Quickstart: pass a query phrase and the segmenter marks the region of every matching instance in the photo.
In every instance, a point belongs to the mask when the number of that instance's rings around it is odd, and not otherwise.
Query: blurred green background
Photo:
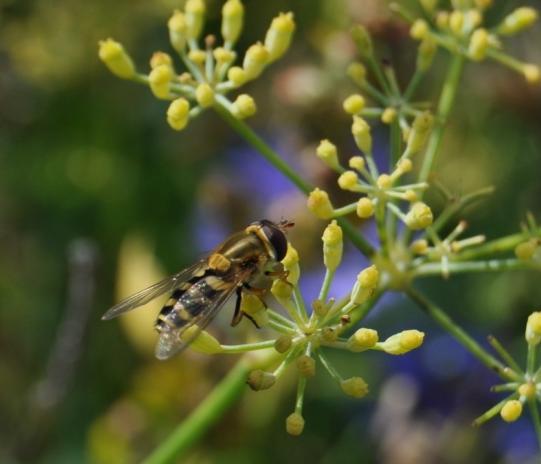
[[[178,135],[165,122],[165,107],[143,87],[114,78],[97,59],[97,41],[110,36],[122,42],[142,70],[154,50],[170,51],[165,21],[182,2],[170,0],[140,1],[0,1],[0,463],[129,463],[139,461],[191,412],[234,363],[234,359],[187,354],[162,364],[152,359],[151,321],[101,322],[100,315],[116,301],[115,289],[148,285],[162,273],[174,273],[232,232],[261,217],[293,219],[297,225],[290,238],[302,255],[303,271],[316,282],[321,273],[319,236],[324,225],[306,212],[303,198],[249,148],[215,115],[206,112]],[[424,348],[405,357],[340,355],[335,360],[346,372],[367,378],[372,393],[362,401],[349,400],[323,373],[309,384],[305,409],[306,429],[300,439],[287,436],[283,421],[293,408],[293,378],[264,393],[246,392],[239,403],[216,424],[184,463],[330,462],[399,463],[535,462],[536,441],[527,416],[510,426],[497,419],[480,430],[471,429],[470,421],[500,399],[488,389],[497,380],[450,338],[400,296],[387,298],[368,322],[386,335],[410,327],[428,332]],[[374,35],[380,56],[390,59],[404,85],[413,70],[417,45],[408,39],[408,27],[391,14],[382,0],[300,0],[265,2],[246,0],[247,18],[239,49],[261,39],[272,17],[280,11],[293,10],[299,27],[291,50],[247,89],[258,101],[259,113],[249,124],[315,183],[331,188],[336,180],[315,160],[314,149],[319,139],[330,137],[341,147],[351,146],[348,117],[341,112],[341,100],[355,89],[345,76],[346,65],[356,57],[347,31],[353,22],[363,22]],[[529,210],[539,217],[541,188],[541,92],[499,65],[468,65],[437,171],[437,179],[458,195],[486,185],[496,185],[496,194],[466,212],[471,234],[484,233],[491,238],[515,232]],[[523,360],[525,346],[521,337],[527,315],[541,305],[540,275],[525,272],[426,280],[421,286],[479,340],[493,332]],[[536,27],[506,44],[511,53],[530,62],[541,63],[541,27]],[[435,99],[448,58],[442,51],[422,90],[423,98]],[[219,32],[221,1],[208,1],[207,32]],[[496,0],[492,21],[524,2]],[[360,256],[352,250],[347,259],[353,276],[364,265]],[[378,151],[386,153],[386,128],[376,129]],[[243,324],[236,334],[225,333],[238,341],[255,329]],[[436,209],[443,204],[435,193],[429,200]]]

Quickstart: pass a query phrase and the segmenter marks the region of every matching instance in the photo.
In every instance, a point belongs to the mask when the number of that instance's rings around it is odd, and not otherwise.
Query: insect
[[[111,308],[103,315],[102,319],[109,320],[143,305],[166,293],[170,293],[170,297],[159,313],[154,327],[159,334],[155,352],[157,359],[167,359],[187,347],[212,320],[230,297],[235,293],[237,297],[231,325],[236,326],[245,315],[257,326],[251,317],[241,311],[241,301],[243,292],[252,292],[261,297],[272,280],[278,278],[285,278],[287,274],[280,262],[286,254],[287,242],[285,231],[294,224],[286,220],[277,223],[264,219],[251,224],[243,230],[229,237],[205,258],[185,269],[127,298]],[[257,286],[263,281],[264,287]]]

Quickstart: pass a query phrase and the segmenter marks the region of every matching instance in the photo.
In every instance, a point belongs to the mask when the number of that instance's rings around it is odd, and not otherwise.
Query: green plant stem
[[[541,449],[541,420],[537,403],[536,403],[535,399],[529,399],[528,403],[534,426],[536,433],[539,448]]]
[[[419,181],[423,182],[427,180],[437,157],[448,118],[454,103],[464,64],[464,56],[455,53],[452,58],[443,87],[438,106],[434,127],[430,136],[424,158],[419,177]]]
[[[501,260],[493,259],[495,260],[475,261],[468,261],[460,262],[450,261],[447,265],[447,270],[449,274],[480,272],[500,272],[512,270],[541,270],[541,263],[533,260],[526,261],[515,259],[505,259]],[[413,272],[414,277],[421,277],[437,275],[441,275],[443,271],[442,263],[438,262],[420,264]]]
[[[499,253],[503,253],[514,249],[519,244],[527,239],[530,235],[523,233],[518,233],[497,239],[496,239],[474,248],[468,249],[461,252],[456,256],[456,259],[462,261],[477,259],[486,256],[490,256]],[[541,237],[541,229],[536,230],[531,232],[531,236]]]
[[[143,462],[143,464],[163,464],[180,462],[181,457],[190,449],[239,397],[246,388],[245,384],[247,376],[253,365],[243,357],[235,366],[202,402],[187,419],[182,422]]]
[[[227,109],[218,104],[213,107],[217,113],[243,138],[253,147],[270,163],[296,186],[301,191],[306,194],[310,193],[314,189],[311,185],[305,181],[265,142],[244,122],[234,117]],[[373,255],[375,251],[373,247],[354,227],[350,222],[343,218],[338,218],[337,221],[342,228],[344,233],[359,250],[364,254],[369,257]]]
[[[411,287],[404,291],[413,301],[419,305],[422,310],[435,320],[438,324],[452,335],[467,349],[484,364],[503,378],[509,380],[516,380],[505,366],[490,354],[461,328],[440,308],[433,303],[421,293]]]

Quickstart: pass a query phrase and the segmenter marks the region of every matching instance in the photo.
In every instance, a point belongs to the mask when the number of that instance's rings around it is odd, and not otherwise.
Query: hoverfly
[[[276,278],[284,278],[287,274],[283,269],[280,262],[286,254],[287,248],[286,229],[294,225],[286,220],[276,223],[266,220],[261,220],[252,223],[242,231],[229,237],[205,258],[191,266],[127,298],[111,308],[103,315],[102,319],[109,320],[143,305],[164,294],[170,293],[170,297],[158,315],[155,326],[159,336],[155,352],[157,358],[164,360],[186,348],[212,320],[234,292],[237,297],[231,325],[236,326],[244,316],[251,318],[240,310],[242,291],[251,291],[259,295],[267,289],[254,286],[258,281]],[[190,331],[189,336],[181,337],[185,332],[195,326],[196,330]]]

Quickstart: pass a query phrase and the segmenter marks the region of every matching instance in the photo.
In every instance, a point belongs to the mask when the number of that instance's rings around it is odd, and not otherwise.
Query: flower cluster
[[[286,419],[286,430],[293,435],[300,435],[304,426],[302,409],[306,380],[314,375],[318,361],[346,394],[359,399],[368,393],[368,385],[361,376],[345,378],[341,375],[325,355],[325,349],[340,349],[355,353],[371,350],[382,351],[392,355],[404,354],[420,346],[425,334],[417,330],[406,330],[393,335],[380,342],[378,331],[368,328],[359,328],[352,335],[344,337],[343,333],[354,326],[372,305],[380,293],[378,269],[373,265],[362,270],[354,283],[350,294],[338,300],[328,297],[329,288],[342,257],[342,229],[333,221],[326,228],[323,234],[323,257],[326,273],[318,299],[312,302],[309,312],[298,286],[300,276],[299,257],[297,251],[289,244],[287,253],[282,262],[287,278],[274,280],[271,290],[273,296],[286,315],[265,307],[258,296],[247,294],[243,296],[241,310],[252,318],[259,326],[267,328],[277,333],[277,337],[267,341],[237,345],[224,345],[204,330],[192,343],[191,348],[207,354],[224,353],[237,353],[258,350],[272,350],[268,364],[272,369],[256,369],[250,373],[247,383],[255,391],[271,388],[283,374],[288,366],[295,366],[299,375],[295,411]]]
[[[526,368],[522,369],[504,347],[493,337],[488,338],[491,344],[507,365],[503,373],[509,382],[492,387],[494,392],[511,392],[508,396],[475,420],[473,425],[480,425],[499,413],[502,419],[507,422],[514,422],[521,416],[524,405],[528,406],[535,424],[537,428],[541,427],[538,402],[541,401],[541,367],[538,363],[537,357],[539,345],[541,341],[541,311],[531,313],[526,323],[525,337],[528,347],[528,352],[526,362]]]
[[[170,42],[184,64],[185,71],[179,74],[175,70],[172,57],[165,52],[155,52],[150,60],[150,71],[147,75],[138,73],[132,60],[121,44],[111,39],[99,42],[99,56],[113,74],[124,79],[129,79],[148,85],[156,98],[171,101],[167,111],[167,121],[174,130],[183,130],[191,119],[205,109],[216,105],[226,109],[236,117],[242,119],[252,116],[257,111],[254,99],[249,94],[239,94],[233,102],[225,96],[230,92],[257,78],[269,64],[280,58],[288,50],[295,27],[292,13],[283,13],[273,19],[262,43],[258,42],[250,46],[244,55],[241,65],[234,65],[238,57],[234,47],[242,31],[244,18],[244,6],[240,0],[227,0],[222,9],[221,35],[224,43],[218,45],[215,35],[207,35],[201,48],[200,39],[203,32],[206,9],[205,0],[188,0],[183,11],[176,10],[168,22]]]
[[[490,58],[522,74],[529,83],[535,84],[541,82],[541,74],[539,66],[533,64],[521,62],[503,51],[502,39],[516,34],[530,27],[537,19],[538,15],[535,9],[528,7],[519,7],[503,18],[500,23],[493,26],[488,26],[484,23],[486,10],[492,6],[493,0],[451,0],[452,10],[438,9],[438,2],[433,0],[421,0],[425,19],[417,19],[401,7],[397,7],[412,24],[410,31],[411,37],[421,42],[420,48],[434,50],[438,47],[443,47],[453,53],[458,53],[470,60],[478,62]]]

